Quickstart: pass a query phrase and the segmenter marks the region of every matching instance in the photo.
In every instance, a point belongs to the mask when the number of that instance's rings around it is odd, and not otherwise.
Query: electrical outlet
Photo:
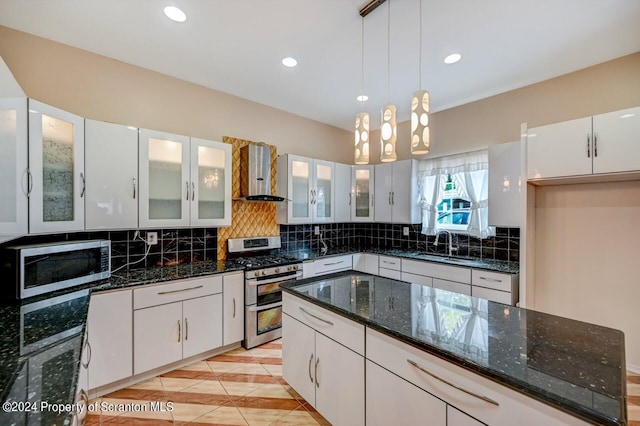
[[[409,236],[409,227],[403,227],[403,236]]]
[[[148,245],[154,245],[158,244],[158,237],[157,232],[147,232],[146,235],[146,241]]]
[[[319,235],[320,233],[319,226],[314,226],[314,235]]]

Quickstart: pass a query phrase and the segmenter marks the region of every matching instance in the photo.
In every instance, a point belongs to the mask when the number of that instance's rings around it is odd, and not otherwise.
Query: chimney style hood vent
[[[267,145],[263,143],[252,143],[240,148],[240,183],[241,197],[235,200],[258,202],[281,202],[286,199],[275,195],[271,195],[271,148]]]

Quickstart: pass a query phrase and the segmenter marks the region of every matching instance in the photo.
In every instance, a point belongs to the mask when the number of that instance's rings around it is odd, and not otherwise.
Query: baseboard
[[[627,364],[626,367],[627,371],[629,371],[636,374],[640,374],[640,366],[629,364]]]
[[[232,344],[211,350],[179,361],[120,380],[94,389],[90,389],[88,393],[90,400],[139,383],[157,376],[208,358],[225,353],[240,347],[240,342]]]

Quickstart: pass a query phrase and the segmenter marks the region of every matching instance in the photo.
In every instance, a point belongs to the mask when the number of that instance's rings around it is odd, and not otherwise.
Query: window
[[[458,232],[466,232],[469,224],[471,202],[467,197],[463,187],[464,183],[459,181],[464,177],[460,174],[453,175],[449,174],[445,174],[440,177],[440,201],[437,206],[437,229],[445,229]]]
[[[484,150],[428,160],[420,161],[419,170],[420,197],[418,202],[422,209],[422,233],[428,235],[434,235],[440,230],[447,230],[458,233],[467,233],[472,236],[480,238],[486,238],[495,234],[495,228],[488,226],[488,151]]]

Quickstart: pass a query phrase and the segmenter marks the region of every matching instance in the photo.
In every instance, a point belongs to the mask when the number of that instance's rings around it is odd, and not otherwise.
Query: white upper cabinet
[[[140,227],[158,227],[189,226],[189,205],[191,186],[189,168],[189,137],[170,134],[153,130],[141,129],[139,133],[139,166],[140,186],[139,219]]]
[[[370,165],[360,166],[352,166],[352,174],[351,178],[352,188],[351,215],[351,221],[356,222],[372,222],[374,219],[374,166]]]
[[[520,195],[522,174],[521,169],[521,142],[517,141],[489,146],[488,151],[489,158],[488,221],[490,226],[515,227],[520,227]]]
[[[191,226],[231,226],[231,169],[232,165],[231,154],[231,144],[216,142],[195,138],[191,138],[191,222]]]
[[[351,176],[352,170],[350,165],[335,163],[334,165],[335,177],[335,204],[335,222],[338,223],[350,222],[352,219],[351,211],[354,204],[351,181]]]
[[[335,218],[335,176],[334,163],[293,155],[288,154],[278,156],[277,180],[278,194],[288,200],[279,204],[277,211],[277,220],[279,224],[316,223],[334,222]]]
[[[410,223],[420,223],[420,209],[418,203],[418,193],[417,160],[403,160],[390,163],[379,164],[375,166],[374,186],[375,190],[374,201],[375,222]]]
[[[28,175],[27,124],[27,98],[0,98],[0,179],[2,183],[0,190],[0,234],[26,234],[28,230],[28,201],[27,194],[31,183]]]
[[[84,118],[30,99],[29,104],[29,165],[32,188],[29,205],[29,220],[31,233],[70,231],[79,231],[84,229],[84,198],[85,192],[84,159]]]
[[[540,179],[635,171],[640,170],[640,107],[624,110],[528,129],[527,156],[527,179]]]
[[[640,107],[639,107],[593,116],[593,173],[605,173],[635,171],[640,170]]]
[[[229,226],[231,222],[231,146],[227,144],[160,132],[142,129],[139,135],[139,164],[140,186],[139,217],[140,227],[223,226]]]
[[[138,227],[138,129],[133,127],[86,119],[85,124],[85,156],[86,176],[85,225],[86,230],[109,229],[129,229]]]

